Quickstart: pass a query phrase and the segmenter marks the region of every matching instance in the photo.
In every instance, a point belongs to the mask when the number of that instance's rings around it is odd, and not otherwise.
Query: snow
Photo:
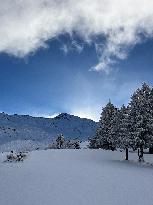
[[[81,150],[57,150],[35,151],[28,154],[28,158],[23,162],[15,163],[3,163],[3,161],[6,157],[6,153],[0,155],[0,205],[51,205],[49,204],[58,205],[135,205],[149,205],[153,204],[153,177],[152,166],[143,166],[136,163],[126,162],[123,160],[124,156],[124,152],[118,152],[85,149]],[[145,155],[145,157],[148,161],[153,162],[153,155]],[[135,153],[130,153],[130,159],[135,160],[137,156]]]
[[[80,148],[83,149],[87,149],[89,146],[90,142],[88,141],[82,141],[80,144]]]
[[[30,151],[38,149],[43,149],[47,148],[51,141],[47,140],[43,141],[39,141],[25,140],[15,140],[8,142],[1,145],[0,146],[0,152],[8,152],[12,150],[19,152],[20,151]]]
[[[0,152],[5,151],[10,151],[12,146],[13,148],[16,143],[18,148],[23,147],[23,144],[25,144],[25,147],[30,149],[35,149],[35,147],[44,147],[44,144],[50,144],[52,140],[54,140],[59,134],[63,134],[65,138],[70,139],[74,139],[76,138],[80,140],[87,140],[94,135],[98,125],[97,123],[91,120],[77,117],[77,116],[70,115],[66,113],[63,113],[53,118],[34,117],[27,115],[9,115],[4,113],[0,113]]]

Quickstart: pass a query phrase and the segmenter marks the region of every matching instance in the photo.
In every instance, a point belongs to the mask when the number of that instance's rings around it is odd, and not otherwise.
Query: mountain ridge
[[[5,144],[18,142],[19,141],[25,141],[26,143],[29,141],[33,144],[49,143],[50,142],[56,138],[58,134],[62,134],[68,139],[72,139],[76,138],[83,141],[87,140],[94,135],[96,130],[98,126],[98,123],[93,121],[89,119],[83,118],[65,113],[62,113],[57,116],[53,118],[35,117],[28,115],[17,115],[19,114],[10,115],[3,112],[4,113],[0,113],[0,146]]]

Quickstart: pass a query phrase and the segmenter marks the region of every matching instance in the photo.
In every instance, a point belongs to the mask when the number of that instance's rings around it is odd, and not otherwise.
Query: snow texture
[[[137,158],[136,153],[129,153],[130,160],[136,160],[127,162],[123,160],[125,153],[114,151],[116,152],[108,151],[83,149],[85,150],[58,150],[34,151],[28,154],[28,158],[23,162],[15,163],[3,163],[7,153],[0,154],[0,205],[51,205],[49,204],[58,205],[138,205],[153,205],[153,175],[152,171],[153,167],[149,164],[148,166],[142,163],[136,163]],[[151,163],[153,159],[152,155],[145,155],[145,159]]]
[[[21,148],[32,150],[38,147],[44,148],[48,144],[60,134],[63,134],[65,138],[70,139],[74,139],[76,138],[80,140],[87,140],[88,138],[93,136],[97,128],[97,123],[91,120],[67,114],[68,113],[62,113],[54,118],[32,117],[28,115],[9,115],[4,113],[0,113],[0,151],[9,151],[15,148]]]

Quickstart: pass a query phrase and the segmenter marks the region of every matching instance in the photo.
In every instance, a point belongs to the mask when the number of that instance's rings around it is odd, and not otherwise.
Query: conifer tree
[[[116,139],[115,141],[116,133],[116,127],[114,126],[116,121],[117,109],[113,104],[109,101],[107,105],[102,110],[102,111],[99,123],[99,128],[97,129],[96,136],[91,140],[90,147],[92,146],[92,148],[98,148],[114,150],[116,149]]]
[[[59,149],[63,148],[65,140],[63,135],[61,133],[56,140],[57,144],[57,148]]]
[[[121,109],[119,111],[119,117],[118,119],[119,123],[118,140],[118,144],[117,142],[118,147],[125,150],[126,151],[126,155],[125,160],[128,160],[128,149],[131,148],[132,140],[129,133],[130,129],[128,128],[130,128],[129,119],[129,108],[124,105],[122,105]]]
[[[89,148],[92,149],[97,149],[101,148],[100,145],[100,128],[98,128],[94,137],[89,139],[90,144],[89,142]]]
[[[149,107],[150,111],[150,114],[152,117],[150,120],[150,129],[153,128],[153,88],[152,87],[150,94],[149,100],[150,104],[150,109]],[[149,149],[149,153],[153,153],[153,140],[150,140]]]
[[[131,127],[130,134],[133,139],[133,145],[132,145],[134,149],[140,148],[140,150],[139,161],[143,161],[143,149],[146,148],[150,147],[153,141],[153,117],[151,109],[152,105],[151,104],[151,88],[145,83],[144,83],[141,88],[136,90],[131,98],[130,107],[130,113],[129,118],[131,125]]]

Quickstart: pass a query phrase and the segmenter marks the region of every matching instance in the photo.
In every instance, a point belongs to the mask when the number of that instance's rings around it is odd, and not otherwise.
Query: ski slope
[[[57,150],[35,151],[28,154],[28,158],[22,163],[3,163],[3,161],[6,157],[6,153],[0,155],[0,205],[81,205],[153,205],[153,166],[146,164],[142,165],[134,162],[125,162],[123,159],[125,153],[108,151],[83,149],[85,150]],[[153,162],[153,155],[145,155],[145,159],[148,161]],[[136,154],[130,153],[130,160],[136,160]]]

